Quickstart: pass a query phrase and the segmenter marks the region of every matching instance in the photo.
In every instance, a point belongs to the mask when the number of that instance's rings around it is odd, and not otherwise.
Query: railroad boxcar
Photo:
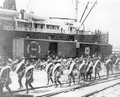
[[[65,41],[52,40],[40,39],[33,39],[25,38],[21,38],[19,39],[14,39],[13,42],[13,56],[18,56],[30,58],[45,58],[47,54],[48,50],[49,51],[53,54],[61,57],[64,55],[66,57],[75,57],[76,55],[76,44],[75,42]]]

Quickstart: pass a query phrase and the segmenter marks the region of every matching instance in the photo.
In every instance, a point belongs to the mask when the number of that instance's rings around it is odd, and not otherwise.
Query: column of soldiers
[[[59,79],[60,79],[62,73],[62,67],[60,63],[61,59],[59,60],[57,56],[54,60],[50,60],[48,61],[48,65],[46,66],[46,72],[47,72],[47,85],[49,85],[49,82],[51,80],[51,82],[55,85],[56,88],[58,85],[59,84],[61,86],[61,83]],[[57,83],[59,83],[57,84]]]
[[[82,76],[83,80],[87,81],[87,80],[89,76],[91,81],[91,74],[94,73],[95,75],[95,80],[97,77],[96,78],[97,74],[100,79],[99,71],[101,70],[101,64],[100,57],[94,56],[92,58],[89,56],[85,57],[85,59],[82,55],[80,58],[76,58],[74,59],[70,58],[66,59],[64,58],[60,58],[60,60],[57,56],[55,59],[49,58],[48,59],[46,62],[47,81],[47,85],[49,85],[50,81],[57,87],[59,84],[61,87],[62,83],[60,82],[60,78],[63,73],[64,68],[65,69],[68,69],[68,73],[69,85],[71,85],[73,79],[73,83],[75,84],[75,76],[77,75],[79,79],[78,83],[79,81],[80,83],[80,79]],[[22,81],[24,75],[26,79],[25,83],[26,89],[26,93],[28,93],[29,92],[28,87],[29,85],[33,91],[34,90],[34,86],[33,88],[32,84],[34,80],[33,75],[34,66],[33,63],[32,64],[29,60],[25,60],[24,58],[22,59],[20,59],[17,61],[16,72],[18,76],[19,89],[23,88]],[[13,95],[9,86],[12,82],[10,76],[10,71],[11,67],[10,67],[13,63],[7,60],[1,62],[4,62],[0,64],[2,64],[2,68],[0,74],[0,94],[3,95],[3,87],[5,87],[9,92],[11,97]],[[105,63],[107,74],[107,79],[109,76],[109,71],[111,70],[113,72],[112,70],[113,66],[111,62],[112,62],[112,57],[110,56],[106,59]],[[65,63],[63,62],[64,60],[65,62]]]
[[[25,59],[21,59],[17,61],[18,63],[16,68],[16,72],[18,76],[18,78],[19,88],[23,88],[22,81],[23,76],[25,76],[26,81],[25,79],[26,93],[30,92],[28,90],[28,86],[32,87],[30,88],[34,90],[34,86],[33,88],[32,83],[34,81],[33,76],[33,72],[34,68],[33,64],[28,61],[29,60],[25,61]],[[2,61],[1,63],[2,67],[1,65],[0,76],[0,97],[4,97],[3,94],[3,88],[5,87],[8,91],[10,93],[10,97],[13,97],[13,94],[9,86],[12,82],[11,78],[10,77],[11,66],[12,62],[6,59],[7,60]]]
[[[23,76],[25,76],[26,81],[25,79],[26,93],[30,92],[28,90],[28,86],[30,86],[33,91],[34,89],[34,88],[32,85],[33,80],[34,82],[33,75],[34,66],[32,62],[31,64],[29,60],[24,61],[26,60],[24,59],[23,59],[18,63],[17,67],[19,68],[16,68],[16,72],[18,75],[18,77],[19,89],[23,88],[22,81]]]
[[[69,58],[66,62],[68,71],[69,71],[68,73],[69,85],[71,85],[71,80],[73,80],[74,85],[75,83],[75,75],[77,75],[76,73],[77,73],[76,71],[80,72],[79,73],[78,75],[80,76],[83,76],[83,78],[86,82],[87,81],[89,76],[90,80],[89,78],[90,81],[92,76],[91,74],[93,73],[94,75],[94,79],[96,79],[98,75],[99,80],[100,78],[100,70],[102,69],[101,65],[102,61],[101,63],[101,58],[100,54],[98,57],[96,54],[91,57],[89,56],[83,58],[83,56],[82,56],[79,58],[74,58],[76,59]],[[104,63],[106,68],[107,78],[109,78],[109,72],[111,71],[113,74],[113,63],[112,56],[111,56],[107,57],[107,58]],[[52,73],[50,73],[47,74],[51,77],[48,77],[48,79],[50,78],[53,84],[54,81],[52,81]],[[55,63],[53,63],[54,65],[52,65],[52,69],[50,69],[50,72],[52,72],[53,68],[54,68]],[[118,58],[116,61],[117,61],[116,63],[118,62]],[[80,81],[79,79],[78,83]]]
[[[96,75],[98,75],[100,79],[99,71],[101,68],[101,66],[100,59],[96,57],[94,57],[94,59],[89,58],[91,57],[85,58],[80,57],[82,58],[78,59],[80,58],[72,59],[73,58],[68,59],[67,63],[66,61],[68,72],[69,85],[71,85],[71,80],[73,80],[74,85],[75,83],[75,75],[77,75],[77,72],[80,71],[80,73],[81,73],[80,69],[79,71],[78,68],[83,70],[83,72],[85,76],[83,77],[89,77],[87,75],[91,76],[90,77],[91,80],[91,78],[92,68],[93,64],[95,64],[95,68],[94,66],[95,71],[94,69],[95,74],[95,78],[96,80]],[[48,70],[47,69],[48,79],[48,83],[49,85],[49,80],[51,80],[53,84],[54,81],[52,80],[52,76],[54,75],[51,75],[55,73],[51,73],[53,70],[55,64],[56,66],[55,62],[50,62],[50,63],[47,68]],[[60,78],[58,77],[56,77],[62,73],[59,72],[61,72],[58,68],[57,72],[58,70],[58,74],[57,75],[56,73],[54,78],[56,79],[53,79],[56,81],[57,78]],[[86,62],[83,64],[83,66],[80,65],[83,60]],[[61,84],[60,81],[59,84]],[[94,63],[95,62],[96,62],[96,64]],[[83,78],[86,79],[88,78]],[[49,66],[49,70],[48,68]],[[98,60],[100,61],[97,61]],[[60,63],[61,65],[61,62]]]

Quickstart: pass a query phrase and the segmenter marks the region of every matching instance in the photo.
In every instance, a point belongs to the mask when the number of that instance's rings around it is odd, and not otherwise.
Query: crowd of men
[[[58,56],[57,56],[53,58],[48,56],[47,60],[39,60],[41,59],[31,61],[24,58],[16,58],[12,60],[8,58],[1,58],[0,61],[1,66],[0,75],[0,93],[1,97],[3,97],[3,88],[5,87],[9,92],[11,97],[13,97],[12,91],[11,90],[9,86],[12,82],[10,76],[10,71],[12,70],[16,72],[18,76],[19,89],[23,88],[22,79],[24,75],[26,79],[25,83],[26,89],[26,93],[30,92],[29,91],[28,86],[31,87],[32,90],[34,90],[34,88],[32,85],[33,80],[34,82],[33,71],[36,67],[36,69],[45,70],[47,74],[47,85],[49,85],[50,80],[55,86],[56,88],[59,84],[61,87],[62,83],[61,84],[60,79],[64,72],[64,70],[68,70],[68,74],[69,86],[70,86],[72,82],[71,80],[73,80],[74,85],[76,83],[75,79],[76,75],[78,78],[78,82],[79,84],[81,79],[83,79],[85,81],[90,81],[92,78],[92,74],[95,74],[95,80],[97,77],[96,78],[97,74],[99,79],[100,79],[100,75],[99,71],[103,68],[101,68],[101,64],[103,64],[101,61],[101,56],[96,56],[95,53],[92,57],[88,55],[89,56],[84,57],[82,56],[79,58],[64,58],[66,57],[58,58]],[[113,54],[106,57],[105,60],[104,64],[106,68],[107,78],[109,78],[109,71],[112,71],[113,74],[113,64],[115,65],[117,70],[119,70],[119,64],[120,60],[118,55]]]

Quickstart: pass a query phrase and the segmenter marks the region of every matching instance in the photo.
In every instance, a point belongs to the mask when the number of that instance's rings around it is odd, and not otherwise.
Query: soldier
[[[119,69],[120,58],[117,56],[117,57],[114,64],[115,64],[117,72]]]
[[[34,68],[33,64],[32,66],[28,60],[26,63],[25,77],[26,79],[25,83],[26,89],[26,93],[30,92],[28,90],[28,84],[30,86],[33,91],[34,89],[34,88],[31,83],[34,81],[33,76],[33,72]]]
[[[84,77],[84,74],[83,70],[84,66],[86,63],[87,62],[83,59],[82,58],[82,63],[80,64],[78,68],[79,72],[78,79],[78,83],[80,83],[80,78],[81,76]],[[86,78],[84,78],[84,79],[85,79]]]
[[[1,79],[0,77],[1,84],[0,88],[1,86],[1,95],[0,96],[3,96],[3,87],[4,87],[9,91],[10,95],[10,97],[14,97],[13,96],[12,92],[9,86],[12,82],[10,76],[10,66],[9,66],[7,61],[6,61],[1,65],[3,66],[1,70],[0,75]]]
[[[92,67],[90,66],[91,64],[90,64],[91,62],[90,62],[90,57],[87,58],[85,58],[85,60],[86,61],[82,69],[83,69],[83,77],[84,77],[84,81],[87,81],[88,78],[88,74],[91,77],[90,71],[91,71],[90,69],[92,68],[88,68],[89,66]],[[87,69],[88,69],[88,72]],[[90,70],[90,71],[89,70]]]
[[[86,69],[86,82],[88,79],[88,75],[90,78],[89,80],[91,80],[92,76],[93,71],[92,73],[93,70],[93,63],[91,58],[90,57],[88,64],[88,65]]]
[[[60,79],[61,75],[61,64],[59,63],[57,63],[53,69],[54,79],[55,87],[59,86],[57,84],[58,82],[61,87],[61,83],[59,79]]]
[[[49,85],[49,84],[50,79],[53,84],[52,74],[53,68],[53,63],[49,63],[46,68],[47,76],[47,85]]]
[[[113,67],[113,64],[111,58],[110,60],[110,56],[105,63],[107,72],[107,78],[109,78],[109,73],[110,69],[113,75],[113,69],[112,71]]]
[[[73,79],[73,83],[75,84],[75,79],[74,72],[73,72],[75,69],[75,62],[73,60],[70,66],[68,76],[69,82],[69,86],[71,86],[71,79]]]
[[[16,72],[18,75],[18,77],[19,89],[23,88],[22,81],[23,75],[24,77],[25,69],[25,60],[24,59],[17,65]]]
[[[99,72],[101,69],[101,61],[99,59],[98,57],[98,59],[94,59],[94,61],[93,72],[95,75],[95,81],[96,79],[97,74],[100,80],[100,76]]]

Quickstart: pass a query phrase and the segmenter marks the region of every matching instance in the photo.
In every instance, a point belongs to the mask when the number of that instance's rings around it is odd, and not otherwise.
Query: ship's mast
[[[76,9],[75,7],[76,11],[76,22],[78,22],[78,6],[79,0],[74,1],[76,2]]]
[[[88,6],[89,2],[88,2],[85,8],[83,13],[79,22],[81,23],[83,17],[85,13]]]
[[[82,26],[89,15],[93,8],[94,7],[95,7],[96,2],[97,4],[97,0],[96,0],[88,13],[85,18],[82,22],[80,27],[79,28],[80,30],[81,26]]]

